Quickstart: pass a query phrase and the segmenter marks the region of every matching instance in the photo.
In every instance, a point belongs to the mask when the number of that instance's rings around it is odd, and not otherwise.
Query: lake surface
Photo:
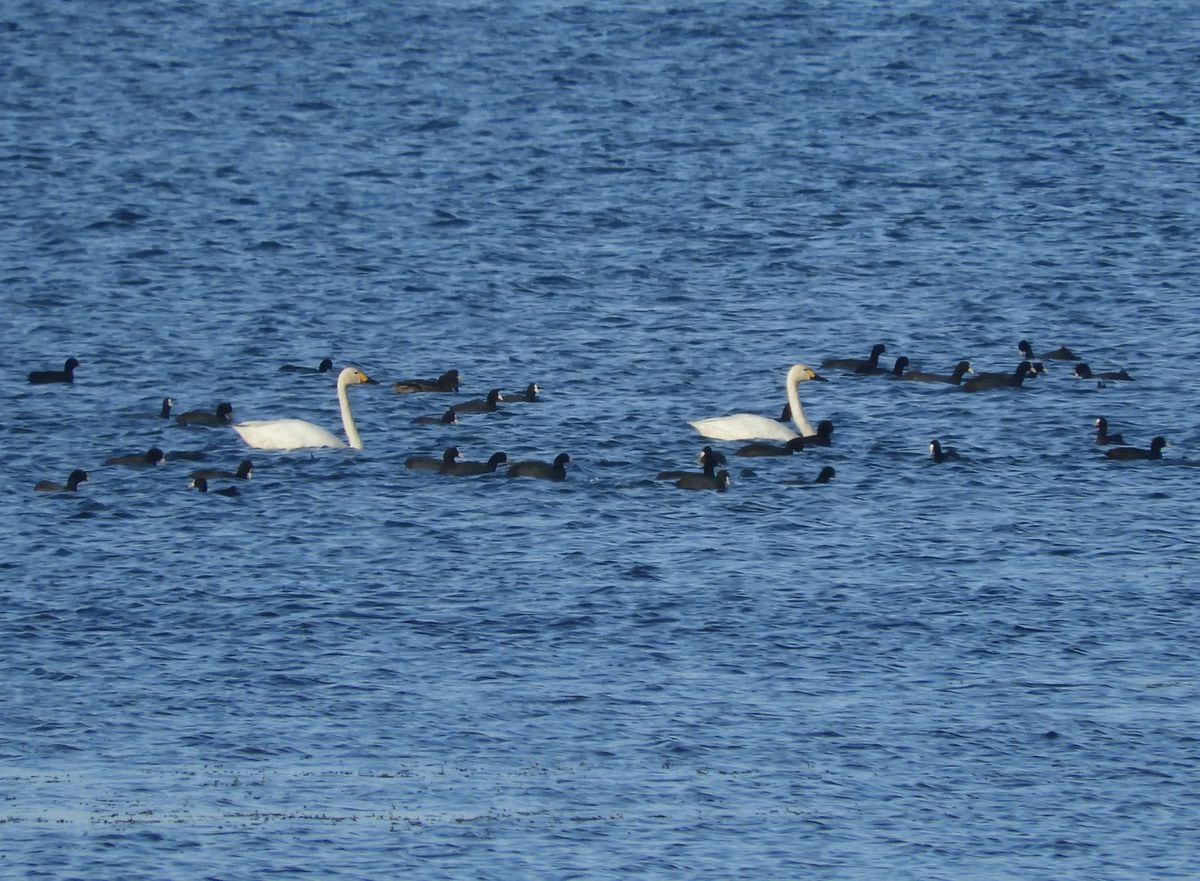
[[[547,878],[1100,879],[1193,878],[1197,863],[1200,574],[1196,369],[1200,348],[1200,80],[1196,78],[1200,8],[1191,2],[918,3],[328,3],[8,3],[0,16],[0,342],[6,352],[0,618],[0,876],[16,878]],[[808,419],[834,421],[834,446],[766,460],[730,457],[728,492],[685,492],[654,477],[661,468],[696,468],[696,417],[779,412],[789,365],[865,355],[877,341],[921,371],[1013,371],[1021,338],[1041,353],[1066,344],[1096,370],[1128,369],[1134,381],[1078,381],[1062,360],[1021,388],[983,392],[832,371],[799,387]],[[232,402],[237,420],[297,416],[339,430],[333,376],[279,372],[330,357],[380,381],[348,389],[364,450],[252,451],[228,428],[182,428],[156,416],[165,395],[180,412]],[[573,457],[564,483],[407,471],[404,460],[454,446],[468,459]],[[412,423],[460,401],[535,381],[543,398],[444,426]],[[235,499],[190,490],[182,450],[227,469],[249,454],[256,472]],[[1163,461],[1109,462],[1093,439],[1096,416],[1137,447],[1167,437]],[[461,370],[458,395],[395,395],[393,381]],[[166,466],[142,471],[103,463],[157,445],[169,452]],[[74,385],[29,385],[25,374],[80,359]],[[34,492],[78,467],[91,475],[75,495]],[[838,472],[827,486],[795,485],[828,464]],[[933,437],[964,457],[934,465]]]

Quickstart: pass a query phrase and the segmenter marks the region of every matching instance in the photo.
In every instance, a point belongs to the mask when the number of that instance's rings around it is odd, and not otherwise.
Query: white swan
[[[802,436],[806,437],[813,436],[816,432],[805,417],[796,388],[801,381],[823,379],[806,365],[796,364],[789,369],[786,380],[786,391],[793,421],[800,434],[793,431],[785,424],[774,419],[753,414],[743,413],[704,419],[689,422],[702,436],[722,440],[744,440],[767,439],[786,441]]]
[[[343,447],[347,445],[338,437],[320,426],[298,419],[278,419],[272,420],[242,422],[232,426],[249,446],[260,449],[285,450],[326,447]],[[348,385],[374,382],[364,372],[352,367],[346,367],[340,372],[337,382],[337,391],[343,425],[350,447],[362,450],[363,444],[352,416],[347,391]]]

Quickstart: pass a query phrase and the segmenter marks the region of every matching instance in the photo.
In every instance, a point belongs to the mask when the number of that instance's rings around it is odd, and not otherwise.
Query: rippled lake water
[[[1196,360],[1200,13],[1193,3],[391,3],[12,3],[0,13],[0,337],[5,353],[0,579],[0,876],[64,878],[607,878],[1051,879],[1192,878],[1196,866],[1198,601]],[[735,412],[779,413],[788,365],[864,355],[877,341],[921,370],[1012,371],[1021,338],[1042,352],[1067,344],[1096,370],[1128,369],[1135,381],[1076,381],[1065,361],[1020,388],[978,393],[832,370],[799,389],[809,419],[835,422],[834,445],[783,458],[732,461],[728,492],[684,492],[653,478],[661,468],[692,468],[702,442],[686,421]],[[279,372],[329,357],[380,380],[348,391],[365,449],[290,453],[250,451],[229,428],[182,428],[156,416],[165,395],[180,412],[232,401],[237,420],[295,416],[338,428],[332,376]],[[454,444],[468,459],[573,457],[566,482],[448,477],[403,466]],[[455,402],[535,382],[543,398],[444,426],[412,423]],[[233,499],[187,489],[192,460],[230,469],[249,454],[256,472]],[[1093,439],[1098,415],[1137,447],[1167,437],[1163,461],[1108,462]],[[461,370],[459,395],[395,395],[392,382]],[[29,385],[25,374],[80,359],[74,385]],[[165,448],[161,469],[105,467],[110,455]],[[33,491],[78,467],[91,475],[75,495]],[[964,456],[936,466],[926,450],[935,437]],[[794,485],[828,464],[838,473],[827,486]]]

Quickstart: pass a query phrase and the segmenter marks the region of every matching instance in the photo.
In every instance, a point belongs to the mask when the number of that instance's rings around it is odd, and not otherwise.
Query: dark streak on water
[[[0,874],[14,877],[329,878],[1192,878],[1197,862],[1197,445],[1198,17],[1194,3],[920,4],[365,4],[9,4],[0,17],[0,342],[6,355],[0,627]],[[726,494],[683,493],[649,479],[661,468],[688,466],[700,444],[684,420],[740,410],[777,413],[788,364],[863,353],[877,340],[921,369],[947,371],[963,356],[985,370],[1011,370],[1019,339],[1080,350],[1095,369],[1129,368],[1134,384],[1075,383],[1061,364],[1020,392],[981,395],[842,374],[802,388],[810,418],[836,421],[835,447],[753,465]],[[231,468],[246,452],[231,431],[169,428],[154,417],[165,394],[185,410],[233,400],[239,419],[294,415],[336,425],[331,379],[276,372],[326,357],[358,364],[385,384],[351,390],[366,447],[362,453],[254,454],[257,475],[235,500],[186,491],[187,462],[142,474],[101,467],[105,457],[158,444]],[[545,400],[448,428],[410,424],[445,400],[391,394],[388,381],[461,369],[465,397],[539,381]],[[573,456],[568,482],[454,480],[403,470],[403,459],[455,444],[472,458]],[[1105,463],[1090,437],[1097,414],[1140,446],[1160,432],[1173,442],[1163,463]],[[27,386],[24,374],[81,359],[74,387]],[[33,493],[37,479],[63,480],[77,466],[93,473],[76,497]],[[961,449],[969,460],[933,467],[925,452],[932,436]],[[783,486],[827,463],[839,473],[825,488]]]

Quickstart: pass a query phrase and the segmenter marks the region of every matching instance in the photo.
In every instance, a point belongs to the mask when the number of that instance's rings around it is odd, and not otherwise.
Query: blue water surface
[[[474,878],[1192,879],[1197,864],[1200,565],[1196,384],[1200,304],[1200,8],[1189,2],[551,2],[18,2],[0,8],[0,340],[5,356],[0,444],[0,877],[57,879]],[[702,440],[687,420],[738,412],[777,415],[789,365],[865,355],[877,341],[921,370],[1013,371],[1022,338],[1042,353],[1066,344],[1096,370],[1128,369],[1134,381],[1078,381],[1062,360],[1022,388],[979,393],[832,370],[799,388],[808,419],[834,421],[834,445],[783,458],[738,459],[731,441],[728,492],[682,492],[655,473],[694,465]],[[296,416],[339,431],[333,375],[279,372],[327,357],[380,380],[348,390],[364,450],[251,451],[230,428],[182,428],[156,416],[163,396],[180,412],[232,401],[237,420]],[[403,465],[454,445],[470,460],[572,457],[567,481],[449,477]],[[460,401],[535,381],[543,398],[444,426],[412,423]],[[256,473],[235,498],[195,492],[181,451],[227,469],[249,455]],[[1168,438],[1163,461],[1108,462],[1093,437],[1098,415],[1136,447]],[[459,394],[395,395],[393,381],[461,370]],[[157,445],[169,452],[166,466],[140,471],[103,462]],[[74,385],[29,385],[25,373],[80,360]],[[75,495],[33,491],[78,467],[91,475]],[[926,448],[936,437],[964,458],[935,466]],[[827,486],[796,485],[828,464],[838,473]]]

